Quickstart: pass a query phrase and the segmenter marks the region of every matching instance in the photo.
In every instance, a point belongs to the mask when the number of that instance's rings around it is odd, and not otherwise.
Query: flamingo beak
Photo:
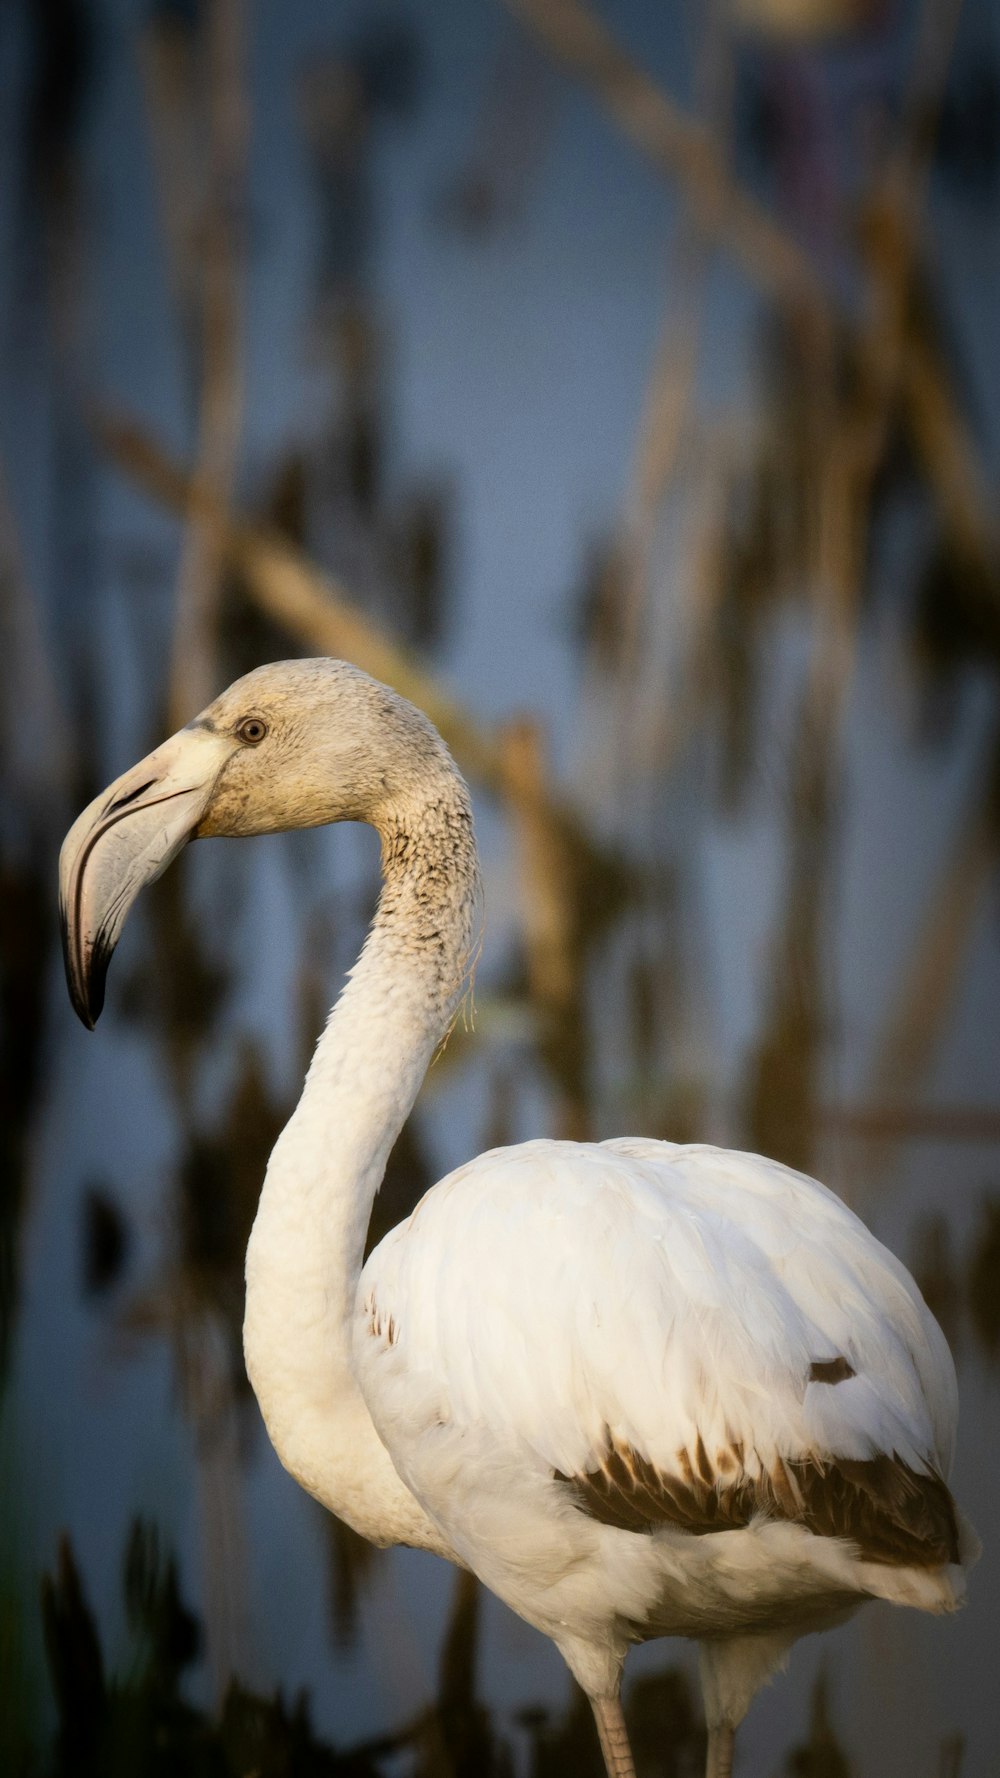
[[[128,913],[141,889],[161,875],[196,831],[210,803],[222,769],[234,749],[232,737],[218,735],[206,724],[197,724],[178,732],[106,789],[80,814],[64,840],[60,855],[60,911],[66,977],[72,1005],[86,1028],[93,1029],[103,1007],[107,970]]]

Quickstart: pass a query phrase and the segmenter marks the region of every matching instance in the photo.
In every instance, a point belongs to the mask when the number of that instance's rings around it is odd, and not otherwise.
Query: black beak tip
[[[94,946],[89,959],[89,964],[75,954],[75,949],[71,942],[65,910],[60,908],[60,923],[65,973],[69,995],[73,1008],[86,1030],[94,1030],[104,1004],[106,978],[112,950],[99,942]]]
[[[93,1031],[96,1027],[101,1008],[100,1004],[96,1005],[80,996],[72,995],[72,1002],[77,1015],[81,1022],[88,1031]]]
[[[80,1015],[88,1029],[94,1030],[104,1006],[106,980],[113,949],[102,945],[99,938],[95,943],[91,956],[86,985],[86,1017],[82,1011]]]

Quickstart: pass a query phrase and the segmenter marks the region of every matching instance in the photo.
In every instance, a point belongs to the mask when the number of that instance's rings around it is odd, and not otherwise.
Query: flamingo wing
[[[869,1560],[930,1566],[958,1560],[956,1518],[945,1482],[956,1420],[956,1379],[946,1343],[908,1273],[831,1192],[775,1162],[729,1151],[622,1139],[595,1145],[537,1142],[487,1153],[442,1181],[371,1256],[360,1281],[355,1349],[359,1380],[383,1442],[433,1512],[433,1466],[413,1456],[463,1435],[499,1460],[542,1472],[576,1509],[608,1525],[639,1532],[666,1526],[698,1536],[743,1526],[762,1516],[796,1522],[817,1534],[850,1537]]]

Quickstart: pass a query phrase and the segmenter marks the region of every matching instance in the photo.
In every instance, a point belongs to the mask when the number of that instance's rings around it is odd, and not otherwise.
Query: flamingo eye
[[[259,717],[249,717],[239,725],[236,732],[239,738],[246,743],[252,745],[258,744],[264,739],[268,732],[268,725]]]

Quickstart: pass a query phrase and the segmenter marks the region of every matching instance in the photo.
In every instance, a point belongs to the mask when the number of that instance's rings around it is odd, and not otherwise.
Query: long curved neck
[[[380,819],[384,884],[371,932],[318,1044],[299,1103],[271,1156],[247,1253],[247,1294],[244,1340],[247,1368],[273,1443],[282,1461],[305,1487],[367,1538],[379,1543],[408,1542],[444,1550],[442,1540],[395,1473],[355,1385],[351,1363],[351,1322],[371,1208],[393,1143],[409,1112],[435,1048],[449,1026],[468,982],[479,917],[478,868],[467,791],[445,755],[439,767],[403,805]]]

